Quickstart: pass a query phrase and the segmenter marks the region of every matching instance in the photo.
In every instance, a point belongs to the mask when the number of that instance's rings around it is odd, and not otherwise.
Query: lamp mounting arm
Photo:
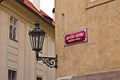
[[[40,57],[37,52],[37,54],[36,54],[37,61],[41,61],[49,67],[52,68],[57,68],[57,61],[58,63],[57,58],[57,54],[56,57]]]

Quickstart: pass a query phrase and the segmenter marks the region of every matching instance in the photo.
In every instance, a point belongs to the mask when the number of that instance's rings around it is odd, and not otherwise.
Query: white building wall
[[[7,64],[8,66],[7,62],[8,58],[7,60],[8,53],[7,55],[7,48],[8,40],[7,42],[8,38],[8,15],[5,11],[4,13],[0,8],[0,80],[7,80],[7,76],[6,78],[7,74]]]
[[[30,52],[32,51],[30,47],[31,47],[29,39],[28,33],[30,29],[30,25],[26,24],[25,23],[26,28],[26,32],[25,36],[26,34],[25,41],[26,39],[25,43],[26,41],[25,50],[25,80],[31,80],[31,76],[30,78],[31,74],[31,72],[30,67],[31,69],[31,62],[30,64],[31,58],[30,60],[31,53]],[[33,64],[34,66],[34,63]],[[33,74],[34,74],[34,73],[33,72]]]
[[[18,80],[25,80],[24,78],[25,76],[25,72],[24,74],[25,68],[25,29],[26,27],[24,22],[23,24],[23,22],[19,20],[18,23],[18,47],[19,45],[18,52]]]
[[[8,68],[13,70],[17,71],[18,67],[18,42],[13,41],[9,39],[8,42],[8,47],[7,45],[8,51],[7,50],[8,55]],[[8,35],[9,35],[9,34],[8,33]]]
[[[8,80],[8,69],[9,69],[17,71],[17,80],[36,80],[37,75],[38,76],[43,78],[43,80],[55,80],[55,69],[52,69],[48,67],[44,64],[40,62],[37,62],[36,59],[35,52],[33,52],[31,47],[28,33],[34,25],[31,25],[30,23],[26,21],[18,15],[11,11],[8,11],[6,8],[5,10],[0,8],[0,65],[0,80]],[[53,39],[50,35],[46,34],[46,37],[44,42],[43,51],[43,55],[46,56],[51,56],[55,57],[55,49],[54,37]],[[17,19],[18,21],[18,40],[17,42],[10,39],[9,38],[9,27],[10,17],[11,15]]]

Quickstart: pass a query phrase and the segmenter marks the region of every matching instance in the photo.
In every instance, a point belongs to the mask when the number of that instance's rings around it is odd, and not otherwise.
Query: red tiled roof
[[[20,2],[21,2],[31,9],[32,11],[36,13],[46,21],[52,25],[53,26],[55,26],[55,23],[52,18],[51,18],[45,13],[41,10],[40,11],[36,9],[32,3],[27,0],[16,0]]]

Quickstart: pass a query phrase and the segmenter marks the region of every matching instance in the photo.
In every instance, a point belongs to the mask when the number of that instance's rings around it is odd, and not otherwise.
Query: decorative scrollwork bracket
[[[40,57],[37,52],[37,54],[36,54],[37,61],[41,61],[49,67],[52,68],[57,68],[57,64],[58,60],[57,59],[57,54],[56,57]]]

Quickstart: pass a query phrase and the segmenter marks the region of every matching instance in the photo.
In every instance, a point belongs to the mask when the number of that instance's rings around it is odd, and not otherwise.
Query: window
[[[42,80],[42,78],[41,77],[37,77],[36,80]]]
[[[90,0],[90,2],[93,2],[97,0],[95,0]]]
[[[16,79],[17,75],[17,72],[12,70],[8,70],[8,80],[18,80]]]
[[[114,1],[112,0],[86,0],[87,9],[88,8],[90,8],[94,6],[102,4],[107,2]]]
[[[10,24],[9,37],[11,39],[17,41],[17,19],[13,18],[15,17],[10,17]]]

